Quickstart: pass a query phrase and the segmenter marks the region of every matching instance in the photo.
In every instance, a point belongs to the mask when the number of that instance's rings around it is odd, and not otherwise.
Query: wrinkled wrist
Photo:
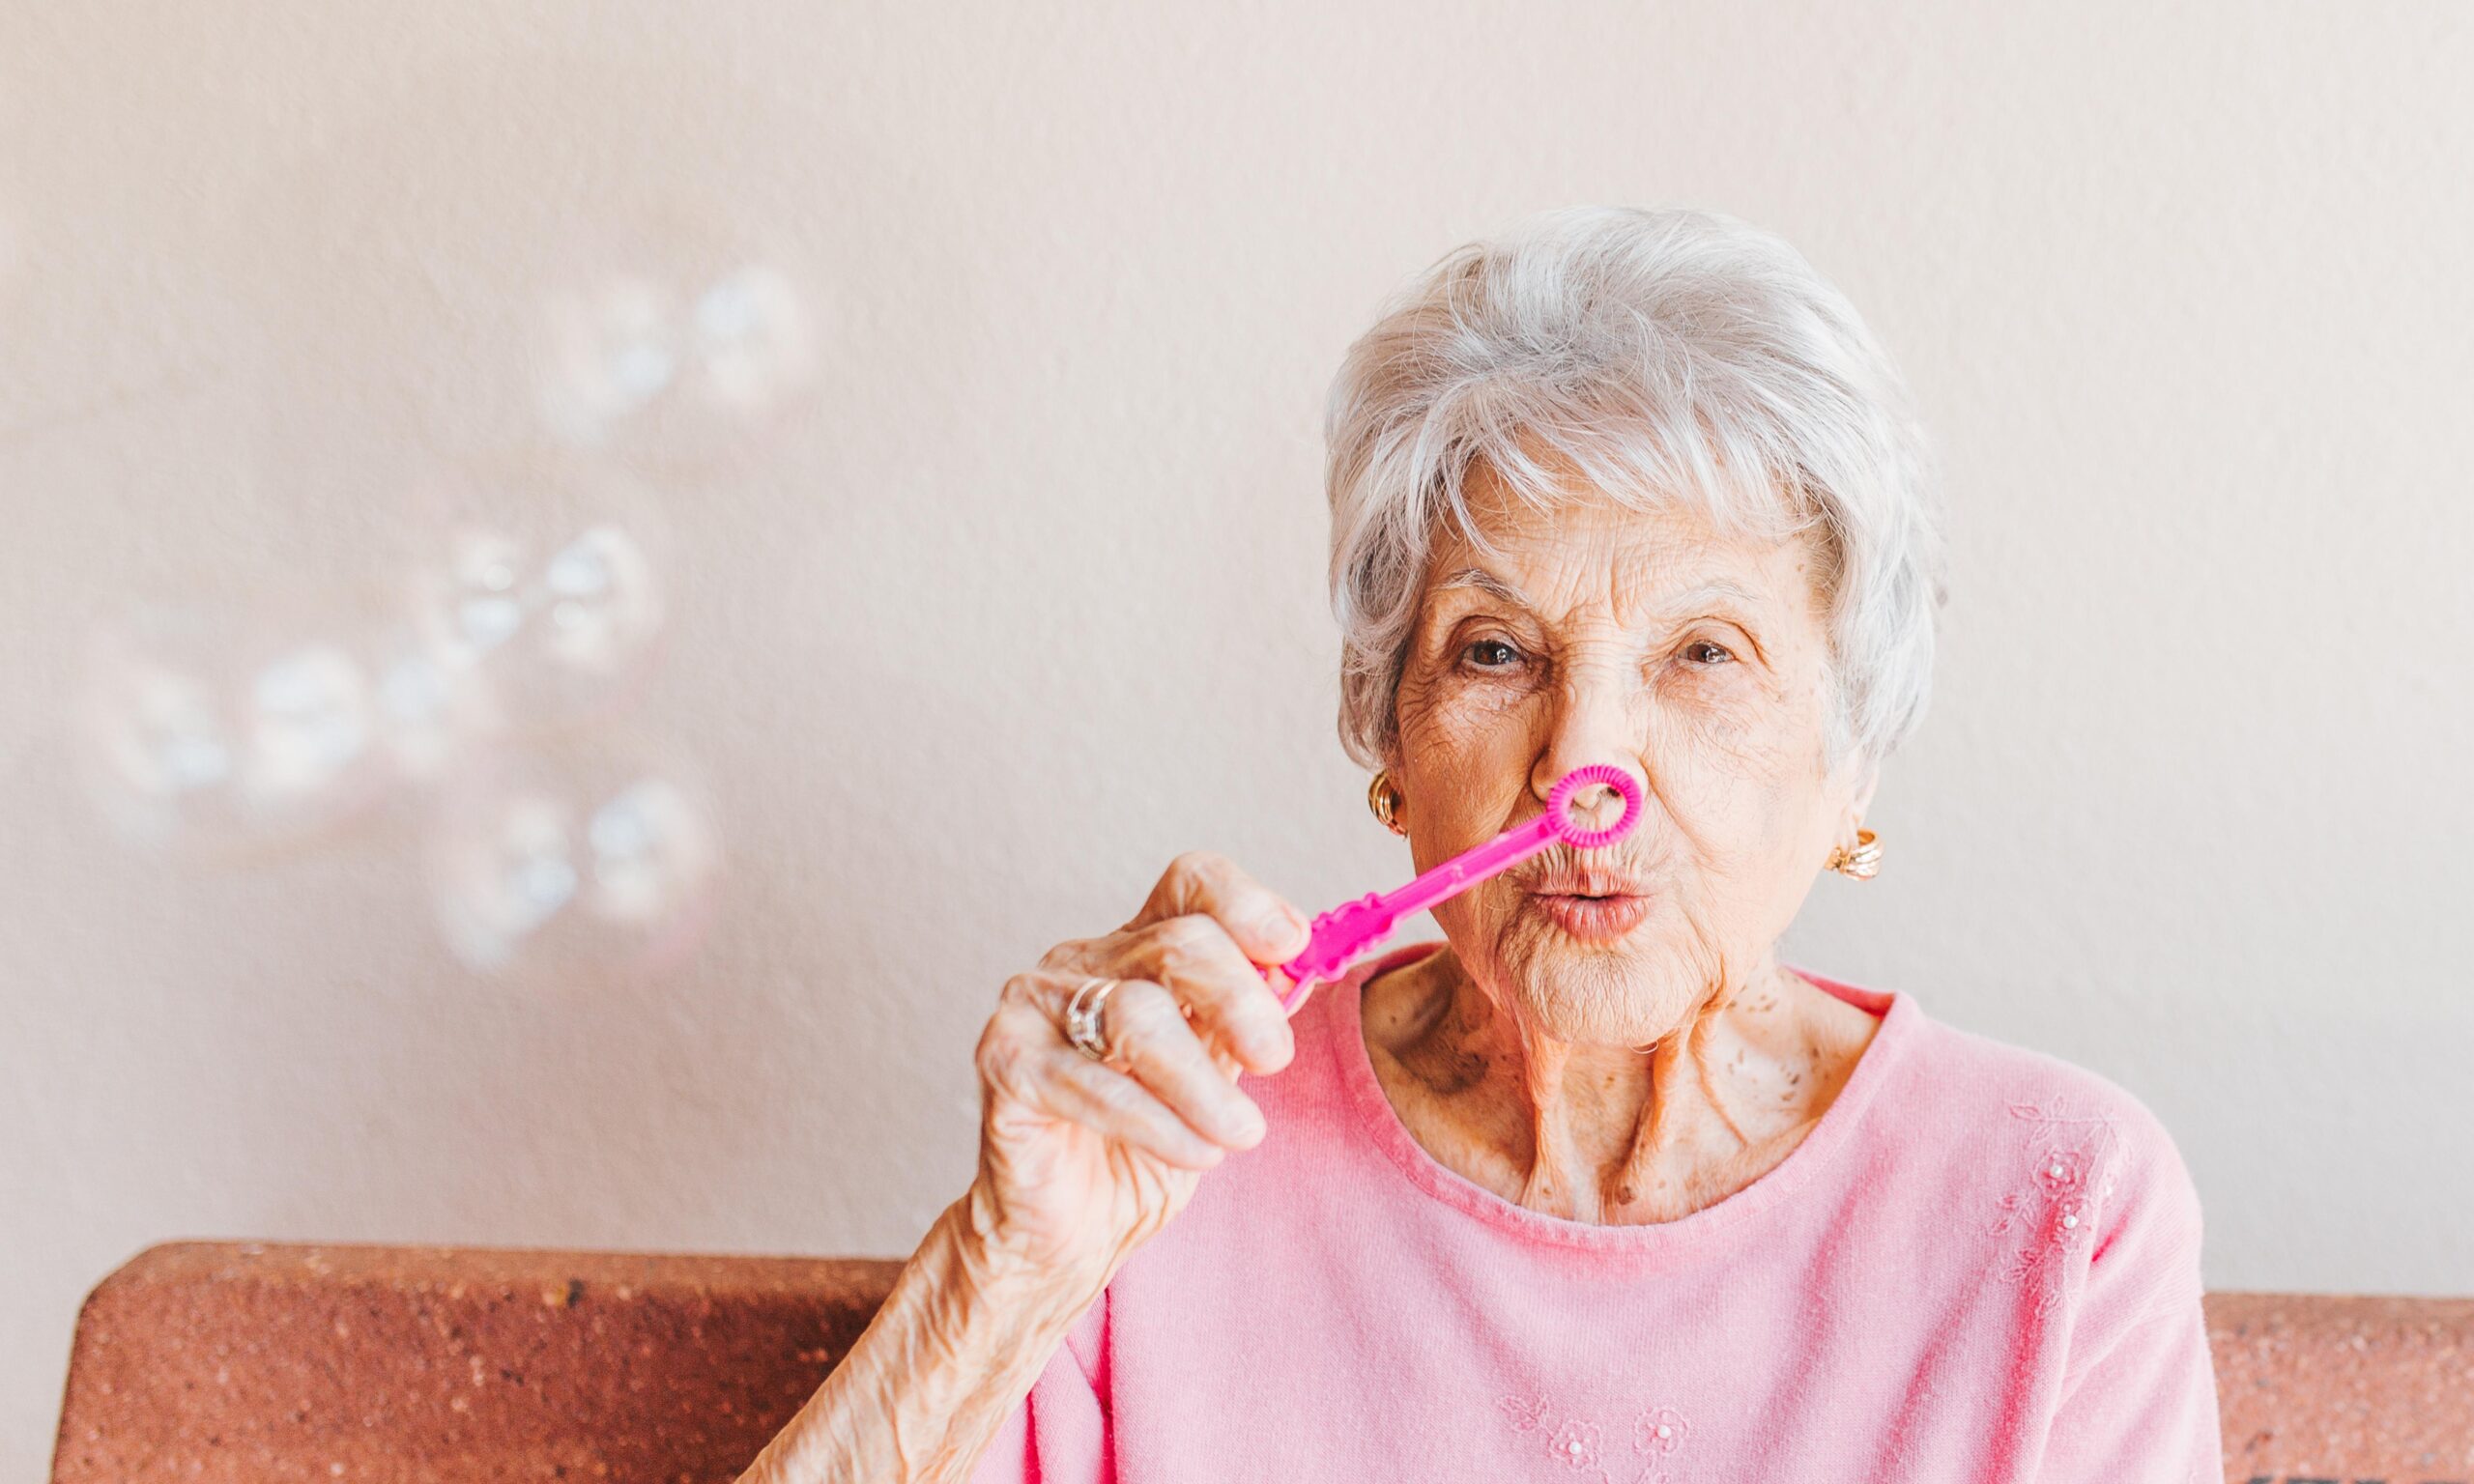
[[[972,1296],[1024,1317],[1068,1325],[1079,1317],[1105,1287],[1109,1274],[1106,1270],[1082,1271],[1079,1265],[1061,1264],[1050,1254],[1031,1249],[1007,1230],[976,1184],[969,1193],[947,1208],[929,1239],[942,1244],[958,1284]]]
[[[971,1201],[955,1201],[931,1226],[862,1334],[818,1390],[741,1477],[742,1484],[838,1484],[895,1479],[951,1484],[966,1479],[1012,1410],[1020,1405],[1098,1290],[1077,1297],[1077,1285],[1040,1270],[974,1225]]]

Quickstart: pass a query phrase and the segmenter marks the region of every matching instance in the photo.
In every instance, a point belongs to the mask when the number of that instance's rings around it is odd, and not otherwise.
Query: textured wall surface
[[[2470,693],[2474,234],[2474,24],[2461,5],[1445,5],[864,8],[777,3],[211,7],[98,3],[0,9],[0,1475],[42,1470],[79,1298],[136,1250],[176,1237],[902,1256],[971,1173],[971,1044],[1004,977],[1057,939],[1113,928],[1179,850],[1221,849],[1311,910],[1396,878],[1405,863],[1333,739],[1336,643],[1323,601],[1319,414],[1328,376],[1383,294],[1448,247],[1530,210],[1579,201],[1696,202],[1778,229],[1848,291],[1913,378],[1950,474],[1955,585],[1934,713],[1877,798],[1883,874],[1816,885],[1789,956],[2119,1079],[2173,1129],[2207,1203],[2214,1287],[2474,1294],[2474,1039]],[[92,629],[143,592],[331,609],[388,573],[416,469],[540,438],[516,311],[610,246],[686,256],[760,239],[786,268],[816,338],[801,394],[758,437],[695,426],[613,451],[668,513],[662,661],[591,743],[694,762],[727,860],[700,953],[669,974],[522,985],[451,956],[430,917],[421,795],[398,795],[312,848],[210,869],[132,849],[82,793],[65,710]]]

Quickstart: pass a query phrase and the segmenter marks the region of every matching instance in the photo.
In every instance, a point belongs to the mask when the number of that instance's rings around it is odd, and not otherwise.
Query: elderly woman
[[[1710,212],[1569,209],[1442,258],[1350,350],[1329,405],[1330,574],[1344,644],[1340,733],[1374,775],[1372,809],[1424,869],[1537,816],[1565,772],[1598,762],[1629,771],[1646,800],[1629,835],[1585,853],[1561,843],[1437,908],[1445,940],[1398,947],[1311,993],[1292,1020],[1260,972],[1305,945],[1296,908],[1222,857],[1179,857],[1122,928],[1057,946],[1007,983],[976,1052],[985,1106],[979,1176],[921,1242],[864,1337],[744,1477],[764,1484],[834,1481],[1585,1480],[2216,1480],[2222,1477],[2194,1187],[2166,1130],[2127,1091],[2089,1071],[1942,1023],[1907,991],[1865,988],[1781,961],[1776,945],[1821,870],[1870,877],[1883,849],[1864,820],[1880,766],[1924,710],[1941,586],[1932,461],[1898,374],[1847,300],[1778,239]]]

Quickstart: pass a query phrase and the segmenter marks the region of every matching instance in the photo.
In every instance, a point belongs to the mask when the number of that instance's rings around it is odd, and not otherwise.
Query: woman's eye
[[[1498,640],[1482,640],[1467,646],[1463,653],[1478,663],[1480,669],[1495,669],[1511,663],[1518,658],[1518,651],[1505,642]],[[1499,651],[1502,658],[1488,658]]]
[[[1711,642],[1701,641],[1687,645],[1685,653],[1705,665],[1715,665],[1731,661],[1735,657],[1725,647]],[[1704,654],[1716,656],[1714,658],[1703,658]]]

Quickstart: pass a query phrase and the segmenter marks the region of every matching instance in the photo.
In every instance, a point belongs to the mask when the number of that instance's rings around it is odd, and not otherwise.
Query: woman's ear
[[[1859,779],[1855,792],[1850,799],[1847,811],[1847,838],[1853,839],[1856,830],[1868,811],[1879,780],[1880,771],[1878,763],[1868,763]]]

